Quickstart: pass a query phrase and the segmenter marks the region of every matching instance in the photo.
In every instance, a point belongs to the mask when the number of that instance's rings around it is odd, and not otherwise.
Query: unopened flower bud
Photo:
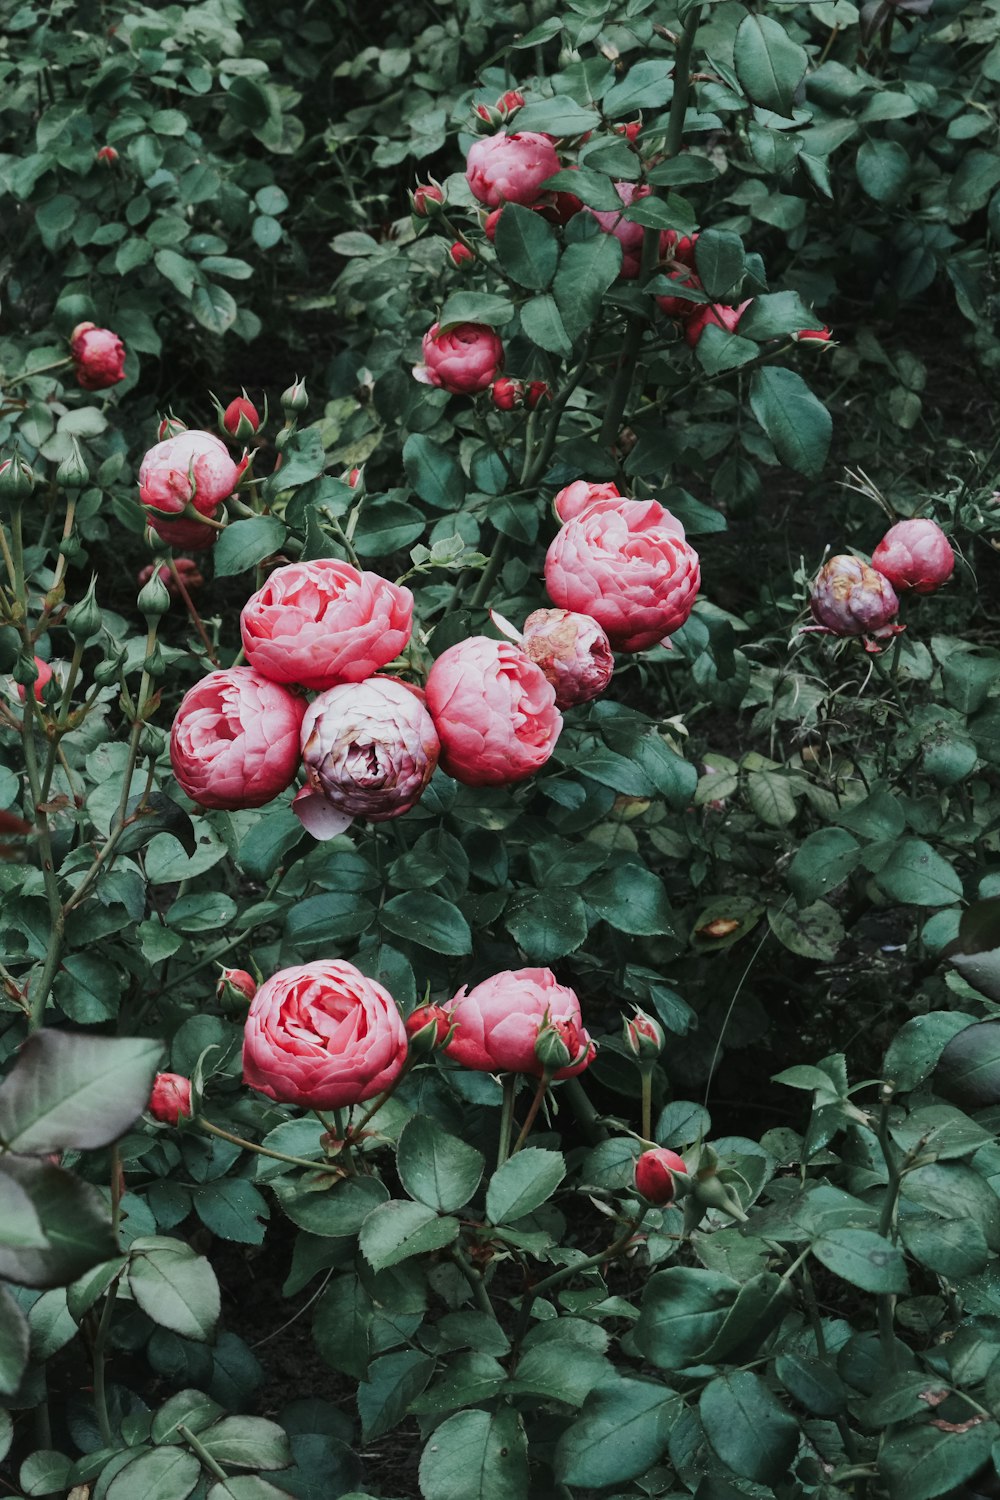
[[[418,185],[410,194],[412,212],[416,217],[425,218],[433,217],[438,211],[438,206],[444,203],[444,192],[440,185],[432,180],[430,183]]]
[[[103,623],[103,616],[95,596],[96,576],[94,576],[84,597],[68,610],[64,623],[76,645],[84,645],[98,633]]]
[[[142,729],[139,741],[139,750],[142,756],[149,760],[156,761],[160,759],[168,748],[168,738],[164,731],[147,723]]]
[[[92,673],[95,683],[102,688],[117,685],[124,659],[124,654],[120,654],[105,659],[94,668]]]
[[[745,1222],[747,1217],[739,1202],[722,1181],[715,1171],[694,1178],[692,1193],[694,1200],[705,1209],[714,1209],[740,1222]]]
[[[460,241],[456,241],[449,249],[447,257],[453,266],[460,269],[463,265],[473,262],[475,258],[474,253]]]
[[[640,1064],[656,1062],[662,1052],[665,1044],[665,1035],[663,1029],[658,1022],[642,1010],[637,1008],[634,1017],[624,1021],[624,1043]]]
[[[257,984],[254,978],[248,971],[231,968],[222,968],[216,987],[216,996],[223,1003],[238,1008],[243,1008],[253,1000],[257,990]]]
[[[524,387],[521,382],[508,377],[500,377],[493,384],[491,391],[492,400],[497,409],[505,411],[510,411],[522,405],[524,401]]]
[[[170,595],[157,569],[138,594],[137,603],[139,610],[147,619],[158,618],[166,613],[170,607]]]
[[[158,641],[153,650],[142,663],[143,671],[154,679],[162,677],[166,669],[166,662]]]
[[[247,442],[258,434],[263,424],[257,410],[247,396],[244,390],[241,396],[232,400],[224,410],[216,402],[220,432],[238,442]]]
[[[55,478],[58,485],[66,489],[80,489],[89,482],[90,474],[85,460],[76,438],[71,441],[71,453],[57,467]]]
[[[551,1075],[563,1068],[570,1066],[574,1059],[570,1046],[555,1024],[546,1024],[539,1028],[534,1047],[534,1054],[547,1074]]]
[[[819,329],[803,329],[792,334],[793,341],[799,343],[826,344],[830,343],[832,339],[832,331],[827,325]]]
[[[534,410],[543,399],[551,399],[551,389],[545,381],[532,381],[527,385],[525,393],[525,404],[529,410]]]
[[[678,1154],[666,1148],[657,1148],[643,1152],[638,1158],[635,1165],[635,1183],[638,1192],[652,1204],[665,1205],[672,1202],[676,1193],[675,1175],[680,1174],[687,1176],[687,1166]]]
[[[160,420],[157,430],[157,440],[161,442],[179,435],[188,430],[187,424],[172,415],[168,414]]]
[[[175,1127],[179,1125],[182,1117],[191,1117],[191,1082],[187,1077],[173,1073],[159,1073],[155,1077],[148,1106],[149,1112],[155,1120]]]
[[[345,475],[343,481],[352,489],[357,488],[362,481],[362,469],[359,467],[354,467]]]
[[[419,1056],[427,1055],[446,1045],[452,1034],[454,1028],[448,1012],[438,1004],[426,1004],[416,1008],[406,1019],[404,1024],[412,1054]]]
[[[42,703],[44,690],[52,676],[52,670],[48,663],[39,657],[22,652],[18,656],[14,666],[12,675],[19,688],[19,696],[24,702],[25,688],[31,686],[36,700]]]
[[[119,153],[113,146],[105,145],[98,149],[95,155],[95,159],[99,164],[110,167],[117,163],[119,159]]]
[[[297,414],[305,412],[308,406],[308,397],[305,381],[300,381],[297,376],[292,384],[282,393],[280,400],[283,410],[288,414]]]
[[[0,466],[0,500],[12,505],[19,505],[33,494],[35,483],[35,476],[31,469],[18,453],[12,458],[4,461]]]

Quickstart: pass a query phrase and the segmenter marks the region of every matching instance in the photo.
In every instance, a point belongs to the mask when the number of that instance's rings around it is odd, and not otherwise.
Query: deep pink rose
[[[607,634],[591,616],[560,609],[539,609],[528,615],[523,628],[523,646],[526,653],[541,669],[555,690],[557,708],[567,709],[595,698],[606,689],[614,669],[614,660]]]
[[[494,209],[504,202],[513,202],[525,206],[533,206],[539,195],[542,183],[559,171],[560,165],[555,147],[548,136],[531,132],[509,134],[502,131],[476,140],[468,152],[466,177],[473,195],[489,208]]]
[[[175,1127],[179,1124],[181,1115],[191,1117],[191,1081],[182,1075],[171,1073],[159,1073],[155,1076],[148,1107],[149,1113],[158,1121]]]
[[[614,183],[615,190],[622,203],[622,210],[599,211],[588,207],[587,212],[595,218],[603,231],[617,238],[622,246],[623,256],[619,279],[636,279],[640,271],[645,228],[640,224],[629,221],[622,216],[624,209],[646,197],[651,191],[650,186],[621,181]]]
[[[244,392],[241,396],[233,399],[223,411],[220,418],[221,425],[229,436],[239,442],[244,442],[257,435],[262,425],[261,419],[257,410]]]
[[[562,718],[555,705],[555,691],[538,666],[518,646],[475,635],[447,649],[433,664],[426,685],[427,705],[441,741],[441,765],[448,774],[468,785],[508,784],[532,775],[549,759],[562,727]]]
[[[112,330],[99,328],[89,321],[76,326],[70,337],[70,352],[74,363],[77,382],[84,389],[94,391],[105,389],[124,379],[126,351],[121,339]]]
[[[813,583],[810,598],[811,611],[821,632],[842,636],[882,636],[895,634],[901,628],[890,623],[898,612],[899,602],[892,585],[884,575],[853,556],[840,554],[830,559],[820,571]]]
[[[302,758],[308,784],[294,797],[293,808],[305,827],[317,838],[328,839],[345,830],[356,816],[382,822],[406,813],[422,794],[437,764],[441,746],[432,719],[424,704],[423,693],[396,679],[374,676],[361,683],[342,684],[321,694],[307,709],[301,729]]]
[[[413,598],[408,589],[337,559],[319,559],[277,568],[245,605],[240,618],[243,644],[249,663],[274,682],[291,683],[322,691],[343,682],[362,682],[400,654],[411,638]]]
[[[687,1175],[687,1168],[682,1158],[676,1153],[666,1148],[656,1148],[644,1152],[637,1158],[635,1166],[635,1181],[638,1192],[650,1202],[659,1205],[669,1204],[675,1196],[674,1174]]]
[[[913,591],[919,594],[933,593],[949,580],[953,573],[955,560],[950,542],[939,526],[931,520],[918,518],[901,521],[890,528],[872,554],[872,567],[887,578],[897,592]]]
[[[526,968],[495,974],[470,990],[463,986],[446,1008],[456,1031],[444,1051],[449,1058],[472,1070],[494,1073],[517,1072],[540,1078],[544,1069],[534,1049],[540,1031],[548,1025],[557,1029],[569,1048],[574,1062],[554,1073],[556,1079],[573,1076],[588,1066],[597,1051],[583,1025],[578,997],[571,988],[559,984],[548,968]]]
[[[553,504],[557,516],[561,522],[566,522],[575,518],[591,508],[595,503],[607,501],[616,503],[623,497],[614,482],[591,482],[583,480],[577,480],[559,491],[554,497]]]
[[[691,315],[685,320],[684,337],[690,347],[694,349],[708,325],[718,326],[729,333],[736,333],[741,317],[753,299],[748,299],[734,308],[721,304],[698,304]]]
[[[299,767],[299,735],[305,702],[248,666],[210,673],[186,693],[174,718],[170,741],[170,756],[175,777],[186,794],[200,806],[233,810],[262,806],[288,788]]]
[[[345,961],[329,960],[284,969],[261,985],[251,1004],[244,1027],[243,1072],[245,1084],[279,1102],[324,1110],[346,1108],[377,1095],[396,1080],[406,1060],[407,1040],[403,1022],[391,994]]]
[[[454,394],[473,395],[489,387],[504,368],[504,351],[502,343],[495,331],[485,325],[469,323],[454,325],[443,331],[436,322],[424,336],[422,344],[424,365],[414,367],[413,375],[423,383],[442,388]]]
[[[546,587],[555,605],[591,616],[603,627],[613,648],[626,651],[644,651],[684,625],[696,600],[700,579],[698,555],[685,540],[680,522],[656,502],[621,500],[614,509],[591,509],[562,526],[548,549],[545,566]]]

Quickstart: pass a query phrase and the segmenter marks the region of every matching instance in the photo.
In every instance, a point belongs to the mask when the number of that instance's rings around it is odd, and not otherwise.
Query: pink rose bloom
[[[190,502],[202,515],[210,515],[234,490],[244,466],[236,466],[221,438],[201,430],[187,430],[156,444],[144,456],[139,471],[140,501],[152,513],[154,522],[161,516],[169,517],[182,514]]]
[[[242,639],[248,662],[270,680],[322,691],[344,682],[362,682],[400,654],[411,638],[413,598],[408,589],[337,559],[319,559],[280,567],[246,603],[241,614]]]
[[[181,1115],[191,1117],[191,1081],[182,1075],[171,1073],[158,1073],[155,1077],[148,1106],[149,1113],[158,1121],[175,1127],[179,1125]]]
[[[643,241],[645,232],[643,226],[622,218],[622,211],[598,211],[588,207],[586,211],[594,217],[605,233],[612,234],[622,245],[623,257],[619,279],[635,279],[640,273]],[[651,193],[650,186],[621,181],[614,184],[616,192],[622,202],[623,210]]]
[[[583,480],[578,480],[560,490],[554,497],[553,504],[557,516],[561,522],[566,522],[577,517],[600,501],[616,502],[623,498],[614,482],[590,482]]]
[[[934,592],[949,580],[954,570],[954,554],[948,538],[933,520],[919,518],[901,521],[890,528],[872,554],[872,567],[882,574],[898,592],[914,591],[920,595]]]
[[[469,323],[454,325],[443,331],[435,322],[422,339],[424,365],[414,367],[413,374],[422,383],[442,388],[454,394],[473,395],[489,387],[504,368],[504,351],[502,342],[494,330],[484,325]]]
[[[899,602],[892,585],[882,574],[853,556],[839,555],[830,559],[820,571],[811,587],[810,606],[817,627],[805,627],[840,636],[883,636],[896,634],[902,627],[889,624],[898,612]]]
[[[553,1075],[557,1079],[573,1076],[589,1066],[597,1050],[583,1026],[579,1000],[573,989],[559,984],[548,968],[527,968],[495,974],[469,991],[464,985],[445,1008],[456,1031],[444,1050],[446,1056],[468,1069],[493,1073],[516,1072],[540,1078],[544,1069],[534,1049],[540,1031],[548,1025],[557,1029],[569,1048],[573,1061]]]
[[[380,1093],[396,1080],[406,1060],[407,1040],[401,1016],[391,995],[378,983],[365,977],[349,962],[330,960],[284,969],[262,984],[251,1004],[244,1027],[243,1074],[245,1084],[279,1102],[323,1110],[336,1109],[360,1103]]]
[[[170,756],[175,777],[186,794],[199,806],[231,810],[255,807],[268,803],[288,787],[298,771],[300,726],[305,708],[304,701],[248,666],[210,673],[186,693],[174,718],[170,741]]]
[[[121,339],[111,330],[96,327],[92,322],[83,322],[74,329],[70,338],[70,353],[75,365],[75,373],[78,384],[86,390],[95,391],[105,389],[124,379],[126,351]]]
[[[447,649],[433,664],[426,685],[427,704],[441,743],[441,767],[455,779],[469,785],[500,785],[519,781],[533,774],[549,759],[562,727],[562,718],[555,705],[555,691],[538,666],[516,645],[475,635]]]
[[[560,609],[538,609],[528,616],[523,626],[523,646],[526,653],[541,669],[554,688],[556,707],[565,709],[584,703],[600,695],[608,685],[614,669],[614,659],[606,633],[591,616]]]
[[[393,678],[375,676],[361,683],[344,683],[321,694],[307,709],[301,729],[301,746],[307,784],[295,797],[292,807],[308,831],[321,840],[332,837],[345,830],[356,816],[379,822],[404,814],[418,801],[433,773],[441,750],[438,736],[421,691]]]
[[[721,304],[699,304],[685,323],[684,338],[692,349],[696,346],[706,328],[711,324],[722,328],[729,333],[735,333],[743,313],[753,299],[748,299],[734,308]]]
[[[545,566],[546,587],[555,605],[589,615],[603,627],[613,648],[628,651],[643,651],[678,630],[689,617],[698,593],[700,574],[698,555],[685,540],[682,525],[657,502],[619,500],[614,510],[592,509],[565,524],[549,546]]]
[[[525,206],[532,206],[538,198],[543,183],[561,169],[555,146],[547,135],[530,132],[509,134],[501,132],[478,139],[468,150],[466,177],[473,195],[489,208],[494,209],[504,202],[513,202]]]

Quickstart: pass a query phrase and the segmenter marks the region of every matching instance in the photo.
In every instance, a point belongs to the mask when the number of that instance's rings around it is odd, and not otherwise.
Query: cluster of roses
[[[846,637],[864,637],[867,651],[878,653],[877,640],[892,637],[906,628],[894,620],[900,608],[899,593],[930,594],[949,581],[954,569],[954,554],[947,536],[934,521],[920,518],[901,521],[890,528],[872,553],[871,566],[851,555],[838,555],[830,559],[819,572],[811,587],[810,608],[816,624],[802,627],[807,631]]]
[[[241,635],[247,665],[210,673],[184,696],[174,721],[170,746],[174,774],[185,793],[202,806],[229,809],[263,806],[288,788],[302,763],[307,781],[291,804],[306,828],[318,838],[332,838],[359,816],[378,822],[402,815],[417,803],[439,762],[448,774],[467,785],[506,785],[528,777],[548,761],[562,728],[561,709],[585,702],[605,690],[614,667],[612,648],[638,652],[663,640],[687,621],[701,581],[698,558],[678,522],[659,502],[628,500],[612,485],[578,481],[558,493],[554,503],[562,526],[548,549],[545,566],[546,589],[557,608],[534,611],[520,633],[497,615],[497,624],[512,640],[472,636],[448,648],[434,661],[423,689],[380,671],[405,651],[412,631],[413,597],[407,588],[333,558],[280,566],[242,608]],[[309,706],[296,688],[318,693]]]

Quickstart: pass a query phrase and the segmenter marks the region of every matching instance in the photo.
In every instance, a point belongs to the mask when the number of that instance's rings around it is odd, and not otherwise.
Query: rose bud
[[[420,799],[436,767],[440,751],[438,736],[420,691],[396,679],[374,676],[361,683],[345,683],[320,694],[307,709],[301,728],[301,747],[307,785],[293,798],[293,809],[307,830],[320,840],[343,832],[357,816],[380,822],[405,814]]]
[[[351,1106],[381,1093],[397,1080],[407,1058],[407,1037],[392,995],[349,963],[334,959],[283,969],[258,988],[244,1026],[243,1075],[245,1084],[276,1101],[326,1111]]]
[[[527,386],[525,393],[525,404],[529,410],[533,410],[545,399],[551,399],[552,392],[548,384],[543,381],[531,381]]]
[[[690,615],[698,593],[700,574],[698,555],[685,540],[680,522],[656,502],[620,500],[614,510],[590,509],[562,526],[547,551],[545,566],[546,587],[555,605],[591,616],[603,627],[613,648],[629,652],[648,649],[681,627]]]
[[[572,988],[560,985],[548,968],[527,968],[495,974],[470,990],[463,986],[446,1008],[456,1032],[443,1050],[450,1059],[471,1070],[494,1073],[517,1072],[540,1078],[546,1069],[535,1051],[540,1029],[559,1029],[561,1043],[567,1044],[572,1061],[555,1070],[555,1079],[573,1076],[588,1066],[597,1051],[582,1023],[579,1000]]]
[[[483,221],[483,231],[487,239],[492,243],[495,241],[496,229],[502,213],[502,206],[492,211],[486,215]]]
[[[274,799],[289,786],[298,771],[300,727],[305,709],[304,701],[248,666],[210,673],[186,693],[174,718],[170,739],[170,757],[175,777],[184,792],[199,806],[232,810],[259,807]]]
[[[657,1021],[646,1013],[637,1008],[633,1018],[624,1020],[624,1041],[626,1046],[640,1063],[651,1063],[660,1057],[665,1044],[665,1035],[663,1029]]]
[[[63,488],[79,490],[88,484],[90,478],[89,469],[76,439],[73,437],[69,454],[57,466],[55,478],[58,485]]]
[[[629,144],[634,143],[642,127],[642,122],[641,118],[631,122],[617,124],[613,127],[615,132],[625,137]]]
[[[187,591],[202,587],[205,582],[197,564],[192,558],[178,557],[175,561],[176,570]],[[167,563],[158,568],[159,577],[171,598],[175,599],[181,597],[180,591],[173,572]],[[137,574],[137,583],[141,590],[153,576],[155,564],[148,564]]]
[[[454,267],[460,268],[465,264],[474,262],[475,258],[474,252],[459,240],[452,244],[447,253],[447,257]]]
[[[603,231],[616,237],[622,246],[623,257],[618,280],[635,279],[640,274],[642,251],[645,230],[642,225],[625,219],[622,215],[624,209],[648,196],[652,189],[648,186],[623,181],[614,183],[615,190],[622,202],[622,211],[598,211],[590,208],[586,210],[598,223]]]
[[[301,414],[307,410],[309,402],[305,381],[300,381],[297,376],[292,384],[281,394],[280,401],[283,409],[287,415]]]
[[[615,483],[609,482],[600,483],[578,480],[560,490],[554,497],[553,504],[558,519],[565,523],[578,517],[597,503],[608,501],[613,502],[612,508],[623,498]]]
[[[244,650],[251,666],[273,681],[323,691],[340,683],[364,681],[401,653],[411,637],[413,597],[409,590],[368,571],[360,571],[346,562],[330,558],[290,564],[276,569],[244,606],[240,622]]]
[[[793,341],[797,343],[812,343],[825,344],[830,342],[832,338],[832,331],[827,325],[820,329],[803,329],[792,334]]]
[[[170,414],[160,420],[157,431],[157,438],[160,443],[188,431],[187,424]]]
[[[344,477],[344,482],[352,489],[357,487],[362,477],[362,469],[358,467],[353,467]]]
[[[145,454],[139,469],[140,501],[154,530],[167,543],[202,550],[214,540],[214,530],[183,514],[189,504],[201,515],[211,516],[236,487],[242,470],[234,463],[221,439],[205,431],[193,430],[183,432],[158,443]]]
[[[683,287],[700,290],[701,282],[695,271],[695,257],[698,235],[681,236],[674,229],[662,232],[660,239],[660,260],[665,262],[668,277]],[[706,304],[674,295],[663,295],[656,298],[657,304],[666,315],[681,320],[687,319]]]
[[[522,94],[516,90],[510,90],[501,95],[493,107],[482,104],[476,106],[476,112],[479,117],[489,123],[497,123],[509,117],[525,104],[525,100]]]
[[[560,609],[538,609],[528,616],[523,626],[523,650],[540,668],[555,690],[555,704],[560,709],[567,709],[591,700],[606,690],[614,669],[614,659],[606,633],[591,616]]]
[[[446,1045],[453,1031],[452,1021],[448,1013],[442,1006],[435,1004],[426,1004],[416,1008],[405,1020],[405,1030],[409,1041],[411,1052],[417,1055],[427,1055]]]
[[[423,218],[430,217],[435,213],[434,205],[441,205],[444,201],[444,192],[438,184],[432,183],[418,185],[410,194],[412,212],[415,216]]]
[[[820,571],[813,583],[810,598],[810,607],[817,626],[804,628],[841,636],[883,636],[895,634],[902,627],[890,625],[898,611],[899,602],[892,585],[882,574],[853,556],[839,555],[829,560]]]
[[[426,683],[427,704],[441,743],[441,765],[448,774],[467,785],[501,785],[519,781],[533,774],[549,759],[562,727],[562,717],[555,705],[555,691],[538,666],[518,646],[476,635],[449,648],[434,662]]]
[[[103,165],[112,166],[118,162],[119,158],[119,153],[115,148],[109,145],[104,145],[98,149],[95,155],[95,161]]]
[[[535,1057],[542,1065],[544,1076],[551,1078],[558,1076],[569,1076],[569,1072],[588,1065],[595,1049],[589,1037],[579,1029],[573,1020],[546,1021],[537,1032],[534,1049]]]
[[[176,1127],[180,1124],[181,1116],[191,1118],[191,1083],[189,1079],[176,1073],[157,1073],[154,1080],[148,1105],[149,1113],[159,1122]]]
[[[644,1152],[637,1158],[635,1166],[635,1183],[638,1192],[651,1203],[663,1206],[671,1203],[675,1195],[675,1174],[687,1174],[687,1168],[682,1158],[676,1153],[666,1148],[656,1148]]]
[[[504,367],[504,350],[500,338],[492,329],[484,325],[468,323],[453,325],[443,332],[436,322],[423,337],[424,364],[413,369],[414,376],[423,383],[442,388],[454,394],[473,395],[490,386]]]
[[[0,465],[0,499],[13,507],[19,505],[34,493],[35,477],[33,471],[18,453],[14,458],[5,460]]]
[[[35,674],[33,681],[33,695],[38,703],[45,703],[44,689],[53,676],[53,672],[50,664],[35,654],[32,659],[34,664]],[[25,685],[19,682],[17,691],[21,702],[25,701]]]
[[[232,400],[224,410],[219,408],[219,429],[238,442],[245,443],[257,435],[262,425],[261,419],[256,409],[244,391],[241,396]]]
[[[121,339],[112,330],[99,328],[89,321],[77,325],[70,336],[70,353],[74,363],[77,382],[84,389],[94,391],[105,389],[124,379],[126,351]]]
[[[508,411],[524,405],[525,390],[522,382],[514,380],[508,377],[502,377],[493,383],[491,394],[494,405],[500,410]]]
[[[872,554],[872,567],[886,578],[897,592],[913,591],[919,594],[933,593],[949,580],[953,573],[955,560],[951,545],[946,535],[936,523],[929,519],[916,518],[902,521],[891,527]]]
[[[691,348],[695,348],[706,328],[710,325],[718,326],[731,334],[736,333],[741,316],[753,299],[748,299],[734,308],[719,304],[699,304],[685,322],[684,337]]]
[[[474,141],[468,152],[466,177],[473,195],[489,208],[497,208],[502,202],[513,202],[526,206],[534,204],[545,181],[560,170],[560,162],[555,148],[549,136],[532,132],[510,134],[501,131]]]
[[[216,995],[219,1000],[234,1005],[242,1005],[253,1000],[257,990],[256,980],[248,971],[230,968],[222,968],[216,988]]]

